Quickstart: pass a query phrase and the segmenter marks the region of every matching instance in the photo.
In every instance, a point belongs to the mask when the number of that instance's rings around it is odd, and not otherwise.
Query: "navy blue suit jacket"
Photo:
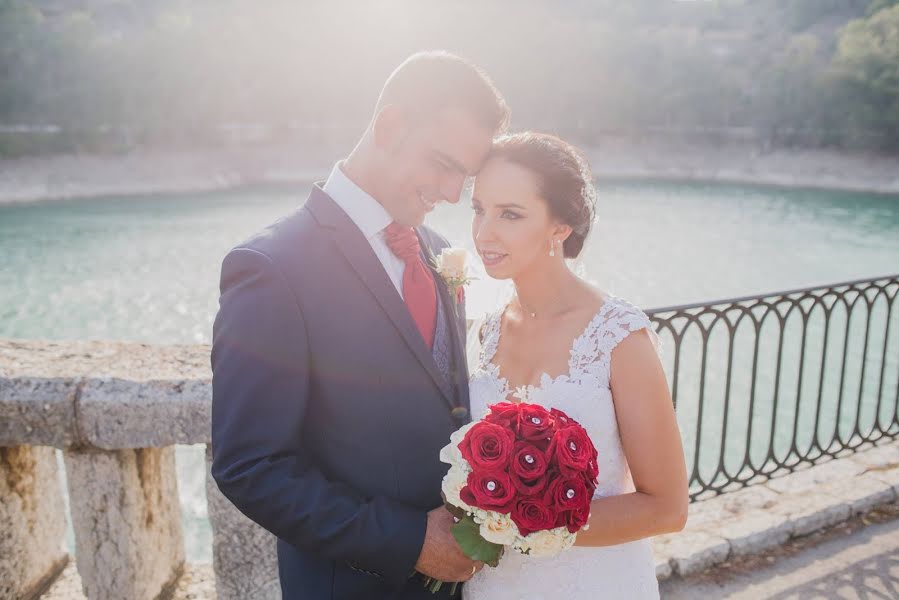
[[[222,265],[219,308],[213,334],[212,475],[221,490],[243,513],[278,537],[279,571],[284,599],[307,598],[434,598],[411,575],[424,541],[427,511],[441,505],[441,481],[448,468],[437,457],[453,431],[467,420],[467,413],[453,408],[468,408],[464,306],[458,306],[439,276],[434,275],[451,324],[454,366],[448,379],[438,368],[397,291],[361,231],[327,194],[315,185],[307,203],[227,254]],[[426,257],[448,245],[445,240],[425,227],[417,228]]]

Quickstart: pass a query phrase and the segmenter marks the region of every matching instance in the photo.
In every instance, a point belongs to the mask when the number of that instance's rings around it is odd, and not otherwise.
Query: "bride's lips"
[[[508,255],[503,253],[488,251],[479,251],[480,256],[483,262],[486,267],[493,267],[497,265],[503,261]]]

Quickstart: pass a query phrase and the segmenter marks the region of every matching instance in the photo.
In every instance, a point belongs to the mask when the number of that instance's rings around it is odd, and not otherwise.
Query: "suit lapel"
[[[451,387],[439,370],[431,352],[422,338],[406,306],[370,245],[361,232],[343,210],[322,190],[316,184],[306,205],[319,223],[332,229],[332,236],[337,246],[358,276],[366,286],[384,311],[418,360],[434,381],[450,408],[454,407]]]

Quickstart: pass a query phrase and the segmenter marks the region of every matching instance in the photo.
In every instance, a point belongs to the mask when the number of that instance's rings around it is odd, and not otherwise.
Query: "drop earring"
[[[549,256],[551,257],[555,257],[555,240],[551,239],[550,243],[550,247]]]

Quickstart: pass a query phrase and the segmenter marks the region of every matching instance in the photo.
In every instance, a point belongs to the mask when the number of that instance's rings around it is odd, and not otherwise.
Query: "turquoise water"
[[[221,259],[231,246],[304,201],[309,186],[252,188],[213,193],[81,200],[0,207],[0,337],[39,339],[111,339],[163,343],[209,342],[217,301],[217,279]],[[597,225],[580,264],[586,275],[608,291],[648,308],[804,287],[899,272],[899,197],[849,193],[721,185],[613,182],[601,184]],[[210,534],[206,515],[202,448],[181,446],[178,451],[178,474],[189,560],[211,561]],[[439,207],[428,222],[457,244],[470,247],[468,206]],[[503,293],[501,287],[483,278],[468,293],[471,314],[483,313]]]
[[[217,280],[220,262],[228,248],[305,200],[308,188],[294,188],[260,188],[181,196],[110,198],[0,207],[0,336],[55,339],[119,339],[163,343],[209,342],[217,300]],[[899,197],[715,185],[615,183],[601,186],[597,227],[582,260],[589,275],[607,290],[648,307],[788,289],[885,274],[899,270]],[[429,222],[455,242],[470,247],[468,207],[457,205],[438,208]],[[482,311],[491,297],[475,291],[472,312]]]

